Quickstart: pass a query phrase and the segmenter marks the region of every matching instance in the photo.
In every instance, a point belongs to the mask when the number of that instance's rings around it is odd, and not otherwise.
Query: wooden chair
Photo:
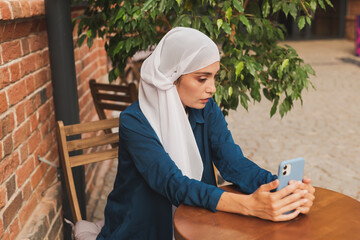
[[[135,83],[130,83],[126,86],[111,84],[96,83],[95,79],[91,79],[89,82],[90,87],[93,100],[99,119],[106,119],[105,110],[111,110],[122,111],[126,109],[130,104],[134,102],[138,99],[137,88]]]
[[[59,149],[61,157],[62,165],[72,213],[74,219],[73,232],[75,239],[96,239],[97,234],[100,232],[103,223],[93,223],[82,220],[80,209],[75,187],[72,170],[73,167],[80,166],[109,159],[117,158],[118,154],[118,133],[105,132],[104,130],[118,127],[119,123],[119,118],[112,119],[109,119],[96,121],[64,126],[62,121],[57,121],[57,128]],[[80,134],[86,134],[101,131],[101,135],[93,136],[75,140],[67,140],[67,137]],[[90,149],[97,148],[96,152],[83,151],[83,154],[75,156],[70,156],[69,152],[80,150]],[[100,148],[100,146],[105,146],[108,145],[109,147],[104,147]]]

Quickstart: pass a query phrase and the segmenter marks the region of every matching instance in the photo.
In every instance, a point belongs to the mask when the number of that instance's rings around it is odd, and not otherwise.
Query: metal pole
[[[79,123],[79,112],[76,77],[74,58],[74,52],[71,19],[70,0],[45,0],[45,9],[48,39],[50,62],[53,91],[53,97],[55,109],[55,116],[56,120],[62,120],[65,125]],[[73,170],[78,197],[81,210],[84,219],[86,219],[85,196],[85,185],[84,168],[80,167]],[[61,174],[62,192],[63,217],[69,219],[73,219],[70,208],[63,174]],[[71,227],[67,224],[63,224],[64,228],[64,239],[71,239]]]

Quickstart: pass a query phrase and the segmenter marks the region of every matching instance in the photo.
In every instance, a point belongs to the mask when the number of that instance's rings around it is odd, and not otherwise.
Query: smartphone
[[[288,185],[290,180],[302,181],[303,177],[304,168],[305,162],[304,158],[301,157],[293,159],[287,160],[282,161],[279,165],[278,173],[279,185],[276,190],[277,191],[287,186]]]

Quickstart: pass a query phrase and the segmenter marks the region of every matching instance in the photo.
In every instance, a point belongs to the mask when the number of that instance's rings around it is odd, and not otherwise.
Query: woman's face
[[[215,83],[215,76],[220,68],[220,62],[215,62],[215,63],[191,73],[183,75],[174,83],[176,85],[178,93],[184,107],[188,107],[198,109],[204,108],[209,99],[216,92]]]

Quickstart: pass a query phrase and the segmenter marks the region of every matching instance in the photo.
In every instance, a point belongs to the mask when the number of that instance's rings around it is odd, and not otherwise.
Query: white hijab
[[[215,62],[220,60],[219,51],[216,45],[209,37],[197,30],[190,28],[178,27],[169,31],[161,40],[151,55],[143,63],[141,69],[141,78],[139,90],[139,104],[143,113],[156,133],[166,151],[184,175],[197,180],[201,180],[203,169],[203,165],[199,151],[190,124],[174,83],[181,75],[190,73],[208,66]]]

